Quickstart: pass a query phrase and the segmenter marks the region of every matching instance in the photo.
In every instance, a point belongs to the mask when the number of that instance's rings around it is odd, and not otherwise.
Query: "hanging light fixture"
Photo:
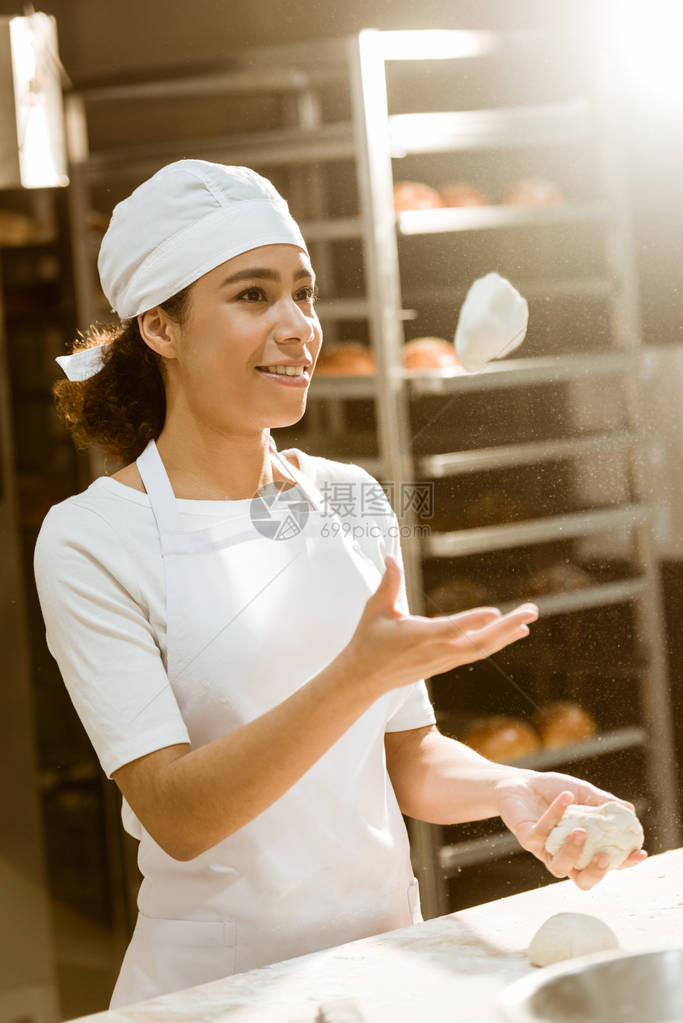
[[[62,82],[63,68],[58,56],[56,21],[52,15],[32,11],[27,16],[0,17],[0,189],[24,188],[41,189],[68,185],[62,97]]]

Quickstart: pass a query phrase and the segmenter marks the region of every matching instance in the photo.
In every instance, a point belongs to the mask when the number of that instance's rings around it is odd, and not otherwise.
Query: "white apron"
[[[288,792],[244,827],[187,863],[174,860],[159,847],[123,801],[124,825],[139,841],[138,862],[143,878],[138,895],[138,919],[110,1001],[113,1008],[421,921],[418,883],[413,874],[407,832],[386,768],[384,740],[386,722],[406,698],[404,689],[394,689],[377,700]],[[158,525],[165,571],[167,624],[167,673],[194,748],[217,739],[264,714],[318,674],[350,641],[366,602],[382,577],[377,567],[345,533],[337,515],[328,510],[312,480],[287,462],[298,487],[287,490],[286,504],[298,498],[309,513],[303,528],[282,540],[265,538],[250,519],[251,502],[235,502],[237,511],[219,523],[196,531],[183,531],[174,493],[153,439],[136,461]]]

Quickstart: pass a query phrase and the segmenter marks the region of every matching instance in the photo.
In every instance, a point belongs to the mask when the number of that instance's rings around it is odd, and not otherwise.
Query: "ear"
[[[137,320],[140,333],[144,342],[158,354],[166,358],[177,359],[177,353],[174,347],[176,326],[160,306],[156,306],[138,315]]]

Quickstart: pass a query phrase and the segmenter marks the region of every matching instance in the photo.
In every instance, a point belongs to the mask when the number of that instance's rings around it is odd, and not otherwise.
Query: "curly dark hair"
[[[137,317],[105,325],[94,324],[83,334],[79,332],[73,347],[74,352],[112,342],[111,346],[103,355],[103,366],[97,373],[84,381],[59,380],[53,386],[57,414],[70,433],[77,449],[81,451],[92,446],[99,446],[108,457],[125,464],[133,462],[143,451],[150,439],[157,439],[164,423],[166,411],[163,359],[146,344],[140,333]],[[188,314],[190,285],[158,305],[182,326]]]

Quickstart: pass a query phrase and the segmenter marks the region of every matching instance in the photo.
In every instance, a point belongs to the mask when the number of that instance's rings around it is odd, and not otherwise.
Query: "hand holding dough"
[[[468,371],[479,371],[491,360],[503,357],[521,345],[526,335],[528,320],[528,306],[526,301],[508,281],[497,273],[492,272],[472,283],[460,312],[454,341],[458,359]]]
[[[588,914],[565,912],[554,915],[547,919],[534,936],[526,953],[533,966],[544,966],[578,956],[619,948],[619,941],[610,927],[597,917]]]
[[[567,807],[563,816],[547,837],[545,849],[551,856],[556,854],[574,829],[581,828],[586,829],[587,837],[576,864],[576,869],[583,870],[599,852],[609,855],[609,870],[620,866],[632,852],[640,848],[644,839],[643,829],[636,815],[626,807],[614,801],[610,801],[598,806],[572,804]]]

